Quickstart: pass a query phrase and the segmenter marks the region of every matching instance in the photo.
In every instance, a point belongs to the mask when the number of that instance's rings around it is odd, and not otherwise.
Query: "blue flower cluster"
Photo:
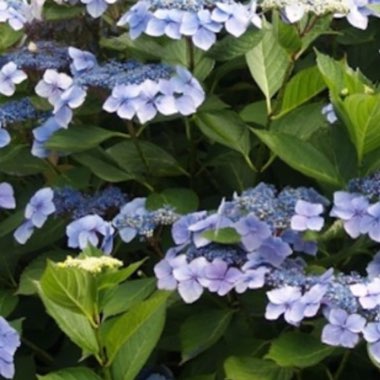
[[[232,201],[223,201],[217,211],[210,213],[203,211],[182,216],[172,225],[172,237],[176,245],[169,249],[164,259],[157,264],[154,269],[158,282],[158,289],[177,290],[185,303],[192,303],[199,299],[205,290],[223,296],[234,290],[239,294],[251,289],[267,288],[268,303],[265,316],[269,320],[275,320],[282,316],[290,324],[297,326],[306,318],[324,315],[327,321],[322,332],[322,341],[329,345],[353,348],[363,338],[368,344],[371,355],[380,363],[380,251],[367,268],[367,277],[352,273],[347,275],[335,273],[331,268],[321,275],[307,274],[307,265],[302,257],[290,258],[294,251],[316,254],[317,244],[302,239],[301,231],[321,231],[325,219],[321,216],[328,206],[328,201],[313,190],[303,188],[295,189],[286,188],[278,194],[272,186],[260,184],[256,188],[245,191],[241,196],[235,195]],[[368,234],[370,239],[379,242],[378,235],[377,203],[370,205],[369,199],[374,197],[375,183],[380,178],[378,174],[365,179],[352,181],[350,186],[364,193],[336,192],[330,215],[341,219],[348,234],[353,237],[353,231]],[[218,238],[232,231],[237,234],[237,239],[218,244]],[[289,208],[283,206],[284,198]]]
[[[170,206],[149,212],[145,207],[146,198],[135,198],[132,202],[127,202],[127,198],[118,188],[110,187],[91,196],[67,187],[58,189],[46,188],[40,189],[32,196],[25,209],[25,221],[14,231],[14,237],[18,243],[25,244],[31,237],[35,228],[41,228],[50,216],[64,218],[71,220],[66,229],[69,247],[84,249],[89,245],[98,246],[106,253],[111,253],[116,230],[124,242],[129,242],[137,236],[148,238],[152,236],[155,229],[161,225],[171,225],[180,217]],[[13,192],[8,184],[0,185],[0,207],[7,208],[14,208]]]
[[[13,61],[16,65],[24,70],[28,70],[43,71],[49,69],[64,70],[68,68],[71,62],[67,47],[62,46],[52,41],[39,41],[35,42],[31,42],[26,46],[17,49],[0,57],[0,66]]]
[[[0,375],[4,378],[9,379],[13,379],[15,374],[14,359],[14,354],[17,349],[21,344],[20,337],[18,333],[4,318],[0,316]]]
[[[162,64],[142,64],[135,61],[120,62],[110,61],[99,65],[92,53],[71,47],[67,50],[72,60],[71,69],[72,76],[54,69],[47,69],[34,90],[39,96],[46,99],[54,107],[53,114],[56,123],[62,128],[66,128],[72,120],[73,110],[79,107],[84,103],[88,90],[92,88],[100,88],[113,91],[102,107],[106,112],[115,113],[122,119],[132,120],[136,116],[141,123],[151,120],[159,113],[166,115],[180,114],[187,115],[193,114],[206,98],[204,92],[198,81],[185,69],[181,67],[173,67]]]
[[[23,98],[19,100],[11,101],[0,104],[0,149],[6,146],[10,143],[11,139],[9,132],[4,128],[12,124],[20,123],[28,120],[32,120],[37,118],[39,114],[28,98]]]
[[[165,207],[152,211],[147,210],[146,205],[146,198],[136,198],[123,206],[120,210],[119,214],[114,218],[113,223],[123,241],[127,243],[131,242],[137,235],[141,238],[148,238],[152,237],[155,229],[160,225],[172,225],[179,217],[179,216],[172,207]]]
[[[216,34],[220,32],[224,28],[230,34],[236,37],[241,36],[252,22],[257,27],[261,28],[261,19],[256,13],[256,8],[255,3],[253,5],[244,5],[238,2],[231,0],[223,0],[219,1],[205,0],[186,1],[182,0],[141,0],[122,16],[117,25],[121,26],[128,25],[131,38],[136,39],[143,33],[153,37],[157,37],[165,35],[172,39],[178,40],[183,36],[190,38],[194,45],[204,50],[208,50],[216,41]]]
[[[127,198],[125,194],[123,194],[121,190],[115,187],[107,187],[106,189],[99,191],[92,195],[85,194],[75,189],[68,187],[58,188],[54,190],[54,202],[56,209],[56,214],[59,216],[68,216],[72,219],[78,219],[89,214],[96,214],[100,216],[105,217],[112,212],[117,211],[127,202]]]

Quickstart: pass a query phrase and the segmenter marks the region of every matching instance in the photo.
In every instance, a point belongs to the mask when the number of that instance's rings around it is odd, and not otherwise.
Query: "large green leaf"
[[[302,140],[306,141],[318,131],[324,129],[330,128],[331,126],[327,124],[326,117],[321,113],[322,104],[318,103],[311,103],[299,107],[284,115],[272,121],[270,128],[272,132],[280,132],[295,136]]]
[[[18,301],[18,297],[14,295],[11,291],[3,289],[0,289],[0,315],[4,317],[6,317],[14,310],[17,305]]]
[[[166,292],[158,292],[155,296],[137,305],[127,313],[117,318],[111,327],[106,331],[105,340],[108,358],[112,364],[111,368],[114,379],[123,380],[134,380],[156,345],[164,327],[166,311],[166,301],[170,293]]]
[[[226,378],[229,380],[290,380],[293,375],[293,371],[290,369],[280,367],[275,363],[269,360],[265,360],[251,357],[237,357],[231,356],[225,361],[224,366],[226,374]]]
[[[53,134],[53,135],[45,144],[46,148],[56,151],[76,153],[74,152],[80,152],[91,149],[98,146],[102,142],[113,137],[129,138],[129,135],[118,132],[110,131],[96,126],[84,125],[79,125],[60,130]]]
[[[326,85],[316,65],[299,72],[290,80],[286,86],[280,113],[281,115],[285,114],[306,102],[325,89]]]
[[[317,66],[325,82],[331,93],[333,100],[338,98],[341,94],[345,96],[357,93],[364,93],[371,90],[371,83],[361,74],[359,70],[354,71],[349,67],[345,61],[337,61],[330,57],[321,53],[317,52]]]
[[[193,191],[189,189],[183,188],[170,188],[166,189],[160,193],[153,193],[148,196],[146,204],[146,207],[151,210],[156,210],[165,206],[169,205],[173,207],[177,213],[184,214],[197,210],[199,204],[199,200],[197,194]]]
[[[74,368],[67,368],[42,376],[37,376],[39,380],[101,380],[101,378],[96,374],[88,368],[82,367],[78,367]]]
[[[380,109],[379,105],[380,101],[380,94],[375,95],[365,94],[355,94],[346,97],[344,100],[339,101],[338,106],[339,104],[338,110],[348,129],[352,140],[356,148],[359,161],[360,163],[364,155],[380,147]]]
[[[41,254],[32,261],[23,271],[20,277],[18,290],[16,294],[23,295],[31,295],[37,293],[36,281],[39,281],[46,267],[47,263],[47,259],[54,261],[59,261],[63,260],[67,256],[67,252],[62,250],[55,250]]]
[[[99,154],[96,152],[87,152],[85,153],[79,153],[72,156],[75,160],[92,171],[96,176],[106,181],[114,183],[115,182],[121,182],[135,179],[135,177],[119,168],[116,163],[110,161],[112,157],[105,157],[107,156],[105,152]]]
[[[226,310],[218,309],[207,309],[206,311],[200,312],[193,315],[186,319],[182,325],[180,331],[180,335],[182,358],[183,362],[193,358],[209,348],[217,342],[222,337],[230,322],[233,314],[231,310],[225,309]]]
[[[187,174],[186,172],[175,159],[175,158],[163,149],[158,146],[147,141],[138,140],[138,146],[132,141],[127,141],[119,143],[109,148],[107,152],[119,165],[123,170],[135,176],[146,174],[158,177],[165,176],[175,176]]]
[[[262,39],[259,44],[249,51],[246,55],[246,59],[252,76],[265,96],[267,104],[268,112],[271,112],[271,99],[275,93],[279,90],[283,82],[288,69],[289,59],[287,52],[278,42],[273,31],[269,29],[265,31],[264,37]]]
[[[170,293],[166,292],[159,292],[149,299],[142,302],[129,311],[115,319],[111,327],[105,329],[104,340],[108,359],[110,364],[114,361],[120,350],[125,346],[131,347],[135,344],[138,337],[141,339],[140,345],[143,352],[151,351],[159,336],[163,327],[163,323],[165,318],[165,307],[166,301]],[[133,372],[137,362],[132,365],[132,361],[136,361],[136,358],[130,357],[123,360],[127,362],[124,367],[128,373]],[[146,333],[146,329],[152,329],[153,326],[152,336]],[[157,330],[158,334],[153,331]],[[143,363],[138,363],[142,365]]]
[[[13,45],[18,41],[20,40],[23,35],[23,31],[16,31],[6,23],[2,23],[0,26],[0,52],[2,52]]]
[[[315,365],[327,357],[334,351],[334,347],[328,346],[320,342],[320,340],[308,334],[297,332],[288,332],[283,334],[278,338],[272,341],[269,352],[266,356],[266,358],[274,360],[280,367],[296,367],[303,368]]]
[[[217,142],[241,153],[244,157],[248,156],[250,149],[250,143],[249,130],[247,126],[240,118],[237,114],[231,111],[222,111],[215,113],[199,113],[195,118],[195,122],[205,136]]]
[[[304,174],[313,178],[323,183],[337,187],[341,187],[343,181],[340,179],[338,171],[325,155],[311,145],[310,143],[303,141],[295,136],[279,132],[272,132],[260,130],[253,130],[256,135],[277,155],[290,166]]]
[[[44,293],[38,283],[36,284],[39,295],[43,302],[48,314],[54,319],[58,326],[69,338],[72,341],[86,352],[97,354],[99,351],[99,347],[95,332],[92,327],[88,319],[82,315],[60,306],[50,300]]]
[[[215,59],[219,61],[229,61],[233,59],[243,55],[260,43],[264,33],[258,29],[250,29],[240,37],[238,39],[234,36],[228,35],[223,39],[212,47],[208,53],[208,55]]]
[[[153,278],[145,278],[143,279],[131,280],[120,285],[109,293],[104,301],[103,300],[104,305],[102,309],[105,318],[125,312],[152,294],[156,287],[156,280]]]
[[[83,314],[91,320],[94,315],[94,311],[96,295],[95,281],[93,275],[83,270],[76,268],[59,267],[59,265],[49,261],[47,267],[41,278],[40,283],[41,290],[46,297],[53,302],[61,307],[65,308],[74,312]]]
[[[173,40],[167,43],[163,50],[163,61],[170,64],[175,65],[189,66],[190,46],[185,38],[180,40]],[[215,61],[209,57],[207,57],[203,51],[192,46],[193,62],[194,67],[193,69],[193,73],[199,80],[203,81],[210,73],[214,67]]]

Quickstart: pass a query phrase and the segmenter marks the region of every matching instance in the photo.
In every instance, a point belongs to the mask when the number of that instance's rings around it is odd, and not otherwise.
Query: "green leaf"
[[[60,261],[66,258],[67,252],[60,250],[54,250],[40,255],[29,264],[24,270],[21,275],[18,288],[16,294],[21,295],[32,295],[37,293],[36,281],[39,281],[46,267],[47,263],[47,259],[54,261]]]
[[[76,7],[72,5],[60,4],[49,3],[43,6],[43,12],[44,20],[49,21],[65,20],[78,17],[84,13],[82,7]]]
[[[75,153],[80,152],[94,148],[104,141],[113,137],[117,137],[128,138],[129,136],[123,133],[110,131],[96,126],[84,125],[77,125],[66,129],[62,129],[53,134],[53,136],[44,144],[47,148],[55,151]]]
[[[171,41],[167,43],[163,50],[163,61],[168,64],[177,65],[179,64],[185,67],[189,65],[189,46],[186,39],[177,40]],[[214,67],[215,61],[209,57],[207,57],[203,51],[199,49],[192,47],[193,51],[194,66],[193,73],[199,80],[203,81],[210,73]]]
[[[222,244],[236,244],[241,242],[241,237],[235,229],[231,227],[227,227],[225,228],[221,228],[217,230],[210,230],[203,232],[202,237],[203,237],[213,242],[219,243]]]
[[[107,152],[119,165],[123,170],[134,176],[148,174],[156,177],[167,176],[187,175],[187,173],[174,158],[167,152],[158,146],[147,141],[139,140],[138,142],[139,148],[137,148],[133,141],[127,141],[116,144],[107,150]]]
[[[73,342],[85,351],[95,354],[99,353],[99,347],[95,332],[94,332],[89,321],[85,316],[69,310],[56,304],[46,297],[39,284],[37,284],[38,293],[45,307],[48,314],[54,319],[58,326],[69,338]]]
[[[278,367],[276,363],[271,361],[250,357],[237,357],[231,356],[225,361],[224,366],[226,374],[226,378],[230,380],[290,380],[293,376],[293,371],[290,369]]]
[[[316,365],[318,363],[330,355],[334,351],[334,347],[328,346],[320,342],[320,340],[308,334],[297,332],[288,332],[283,334],[278,338],[272,341],[269,351],[265,358],[271,359],[277,363],[280,367],[293,367],[304,368]]]
[[[73,368],[67,368],[41,376],[37,375],[38,380],[101,380],[101,378],[88,368],[82,367],[75,367]]]
[[[49,261],[47,267],[40,281],[41,290],[46,298],[58,305],[74,312],[83,314],[90,319],[91,321],[94,315],[94,311],[96,296],[95,280],[93,275],[83,270],[76,268],[59,267],[59,265]]]
[[[172,206],[177,213],[184,214],[197,210],[199,204],[199,200],[197,194],[193,191],[189,189],[181,188],[172,188],[166,189],[160,193],[153,193],[148,196],[146,204],[147,209],[152,210],[156,210],[168,205]]]
[[[31,155],[30,148],[29,146],[19,145],[15,146],[11,144],[4,148],[3,147],[0,156],[0,172],[5,173],[11,175],[23,176],[37,174],[49,169],[49,165],[45,161]]]
[[[136,179],[133,175],[129,174],[118,167],[116,163],[109,162],[113,159],[108,156],[105,152],[99,155],[95,152],[87,153],[82,153],[71,155],[75,160],[92,171],[96,176],[108,182],[121,182]]]
[[[245,54],[250,50],[259,44],[263,37],[264,33],[259,29],[248,29],[241,37],[237,38],[233,36],[228,35],[216,44],[209,50],[208,55],[215,59],[219,61],[229,61],[233,59],[237,58]]]
[[[16,31],[11,28],[7,23],[2,23],[0,26],[0,52],[4,51],[13,45],[18,41],[20,40],[23,35],[23,31]]]
[[[152,294],[156,287],[156,279],[152,278],[143,278],[145,279],[132,280],[120,285],[107,295],[104,301],[104,305],[102,309],[104,317],[107,318],[111,316],[119,314],[131,309],[133,307],[138,303],[142,301]]]
[[[358,93],[362,93],[373,92],[372,86],[369,80],[362,75],[359,70],[354,71],[349,67],[345,61],[337,61],[328,56],[318,52],[316,52],[317,58],[317,66],[325,82],[331,93],[333,100],[339,98],[340,95],[346,96]]]
[[[0,315],[6,318],[10,313],[14,310],[18,303],[18,297],[14,295],[11,291],[3,289],[0,289]]]
[[[106,332],[104,339],[108,359],[110,364],[114,361],[116,356],[121,348],[127,343],[134,340],[136,336],[140,336],[143,330],[154,321],[160,329],[165,315],[165,306],[169,293],[165,292],[157,294],[149,299],[140,303],[131,310],[115,319],[114,322],[110,328],[105,330]],[[152,340],[148,339],[147,344],[152,345]]]
[[[274,32],[278,41],[282,47],[286,49],[290,53],[296,53],[301,49],[302,45],[302,41],[297,30],[297,25],[293,24],[284,23],[279,16],[279,12],[274,12],[273,25]]]
[[[128,267],[112,272],[105,273],[97,275],[97,287],[99,290],[108,288],[110,287],[114,287],[120,283],[128,279],[143,263],[146,260],[144,259],[137,262],[130,264]]]
[[[345,122],[350,134],[351,139],[356,148],[359,162],[361,162],[365,154],[375,150],[380,147],[380,109],[379,105],[380,99],[380,94],[375,95],[363,94],[355,94],[346,97],[346,98],[338,103],[339,114]]]
[[[109,361],[112,365],[111,368],[114,379],[123,380],[134,380],[136,376],[144,365],[146,361],[156,345],[164,327],[166,310],[166,301],[170,293],[166,292],[157,292],[157,294],[146,301],[141,302],[128,312],[117,318],[110,328],[106,329],[104,339]]]
[[[295,136],[302,140],[306,141],[312,137],[317,131],[332,127],[327,124],[325,117],[321,112],[322,104],[318,103],[313,103],[301,106],[280,117],[273,120],[270,127],[272,132],[280,132]]]
[[[194,117],[195,122],[205,136],[217,142],[241,153],[245,157],[247,157],[250,151],[250,146],[249,131],[247,126],[240,118],[237,114],[231,111],[222,111],[215,113],[199,113]]]
[[[133,40],[130,38],[129,33],[124,33],[119,36],[110,38],[101,37],[100,42],[100,46],[113,50],[123,52],[127,51],[133,54],[134,58],[143,60],[149,59],[153,59],[162,58],[163,47],[157,41],[157,39],[153,39],[149,36],[143,35],[137,39]]]
[[[319,16],[317,20],[316,19],[311,30],[302,37],[302,52],[306,50],[311,44],[315,40],[322,35],[331,34],[337,33],[330,28],[332,19],[332,15],[329,14],[324,16]]]
[[[250,104],[244,107],[240,114],[239,114],[243,121],[246,122],[255,123],[262,126],[266,126],[266,125],[268,121],[268,116],[265,101],[259,101]]]
[[[207,309],[206,311],[202,311],[187,318],[181,326],[180,331],[182,362],[190,360],[206,350],[216,343],[224,334],[231,320],[233,313],[231,310],[226,309],[222,310],[216,309]]]
[[[317,67],[318,66],[313,66],[297,73],[288,83],[285,88],[285,91],[281,107],[280,115],[283,115],[287,113],[306,102],[312,98],[325,89],[326,85]]]
[[[24,210],[20,210],[13,213],[0,222],[0,237],[2,237],[12,232],[20,225],[21,225],[24,219]]]
[[[252,130],[269,148],[285,162],[294,169],[323,183],[337,187],[341,187],[343,185],[338,172],[332,163],[328,160],[326,156],[307,142],[303,141],[295,136],[292,136],[284,133],[276,132],[271,132],[260,130]]]
[[[269,114],[271,111],[271,99],[275,93],[279,90],[284,80],[289,64],[289,58],[287,53],[278,42],[272,30],[266,30],[263,38],[259,44],[249,51],[246,55],[246,59],[252,76],[265,96]]]

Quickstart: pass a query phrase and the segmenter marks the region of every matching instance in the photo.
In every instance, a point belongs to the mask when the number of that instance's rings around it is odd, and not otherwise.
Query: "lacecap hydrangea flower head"
[[[182,0],[141,0],[119,19],[118,26],[128,25],[131,38],[136,39],[143,33],[153,37],[157,37],[165,35],[172,39],[177,40],[183,37],[191,39],[195,46],[203,50],[208,50],[216,41],[216,35],[224,29],[230,34],[236,37],[241,36],[247,29],[252,22],[257,27],[261,27],[261,20],[255,11],[255,6],[247,5],[231,0],[211,1],[213,0],[194,0],[190,1]]]

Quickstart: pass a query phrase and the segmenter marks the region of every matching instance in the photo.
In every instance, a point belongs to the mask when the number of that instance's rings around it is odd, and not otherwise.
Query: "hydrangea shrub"
[[[380,79],[380,2],[376,0],[263,0],[244,2],[232,0],[0,0],[0,378],[20,380],[235,380],[372,379],[379,375],[380,361]]]

